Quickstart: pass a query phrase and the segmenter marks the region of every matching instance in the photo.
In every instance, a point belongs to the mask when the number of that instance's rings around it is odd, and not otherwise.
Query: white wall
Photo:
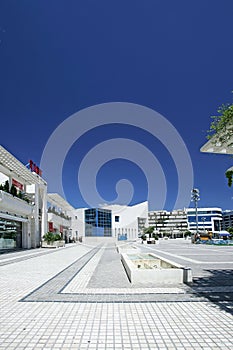
[[[146,225],[147,227],[148,213],[148,202],[143,202],[133,206],[109,205],[104,205],[100,206],[100,209],[108,209],[112,211],[112,235],[116,240],[119,234],[117,233],[124,234],[126,233],[129,240],[138,238],[138,217],[145,218],[146,220]],[[78,237],[85,237],[85,210],[88,208],[80,208],[75,210],[68,215],[72,215],[72,234],[74,238],[77,230],[78,234]],[[115,216],[119,216],[119,222],[115,222]]]
[[[78,208],[80,209],[75,209],[72,213],[68,214],[71,215],[72,219],[72,235],[75,239],[86,236],[85,235],[85,209],[88,209],[86,208]]]
[[[144,218],[148,221],[148,202],[143,202],[133,206],[111,205],[105,205],[100,208],[106,209],[110,209],[112,212],[112,230],[113,236],[117,238],[119,234],[126,234],[129,240],[138,238],[138,218]],[[115,216],[119,216],[119,222],[115,222]],[[147,221],[146,224],[147,226]]]

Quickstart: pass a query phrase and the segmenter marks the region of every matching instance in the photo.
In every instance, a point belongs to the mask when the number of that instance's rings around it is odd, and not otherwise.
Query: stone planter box
[[[56,241],[52,242],[42,241],[42,243],[41,247],[44,248],[54,248],[65,247],[65,241],[63,240],[59,241]]]
[[[162,285],[173,284],[188,283],[192,282],[192,273],[191,269],[183,267],[183,266],[175,263],[162,257],[157,256],[151,253],[143,254],[144,253],[136,254],[127,254],[121,253],[121,259],[124,266],[129,279],[131,283],[153,283],[156,285]]]

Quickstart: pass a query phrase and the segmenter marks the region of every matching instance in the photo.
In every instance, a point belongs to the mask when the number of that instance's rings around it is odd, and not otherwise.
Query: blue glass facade
[[[112,235],[112,218],[111,211],[112,210],[91,208],[92,209],[86,209],[85,212],[85,236],[88,237],[111,237]]]

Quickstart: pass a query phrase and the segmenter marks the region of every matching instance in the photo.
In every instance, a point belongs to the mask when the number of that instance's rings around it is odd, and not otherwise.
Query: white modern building
[[[53,232],[53,233],[61,235],[62,239],[67,243],[77,239],[75,232],[72,232],[72,223],[75,219],[74,213],[75,209],[62,197],[56,193],[49,193],[47,196],[47,200],[48,210],[47,208],[48,216],[48,232]]]
[[[153,232],[157,233],[160,237],[168,236],[177,237],[183,237],[185,232],[188,228],[187,214],[185,210],[186,209],[181,209],[177,210],[169,211],[164,210],[154,211],[150,211],[148,214],[148,222],[149,226],[153,226],[155,227],[155,231]]]
[[[207,231],[213,234],[213,236],[217,235],[221,229],[222,213],[222,209],[217,207],[208,207],[206,208],[197,208],[197,217],[196,214],[196,209],[194,208],[190,208],[186,209],[187,213],[188,223],[188,229],[194,234],[197,230],[202,231]]]
[[[75,219],[73,222],[72,230],[76,233],[79,239],[86,240],[90,240],[104,238],[112,239],[113,241],[120,240],[133,240],[137,239],[139,234],[148,223],[148,201],[133,206],[117,205],[102,205],[98,208],[81,208],[75,210]]]
[[[47,184],[41,176],[41,170],[31,161],[29,169],[4,148],[0,144],[0,249],[31,248],[39,247],[41,242],[41,236],[47,232]]]

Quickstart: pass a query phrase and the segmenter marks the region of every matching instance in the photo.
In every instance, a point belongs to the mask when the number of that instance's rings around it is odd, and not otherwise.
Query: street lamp
[[[198,216],[197,207],[197,203],[200,199],[199,190],[195,188],[193,188],[191,192],[191,201],[194,201],[195,205],[196,221],[196,236],[198,233]]]

